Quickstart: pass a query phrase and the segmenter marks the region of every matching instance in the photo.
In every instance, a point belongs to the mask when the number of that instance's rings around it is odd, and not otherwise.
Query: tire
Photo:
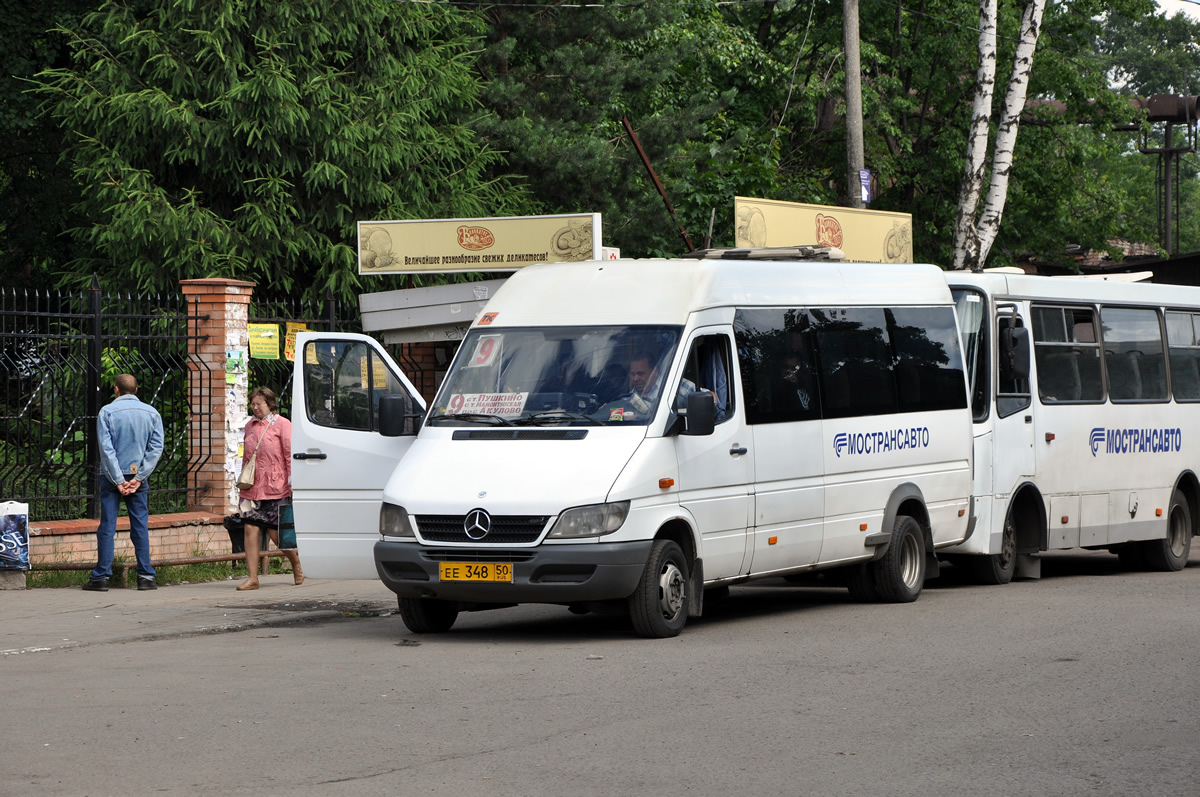
[[[432,633],[444,633],[452,627],[459,613],[457,604],[443,600],[402,597],[398,599],[399,612],[404,623],[411,632],[419,634]]]
[[[846,569],[846,585],[851,596],[856,602],[878,602],[881,598],[875,584],[875,562],[869,562],[851,566]]]
[[[1141,551],[1147,567],[1153,570],[1168,572],[1178,571],[1184,568],[1188,561],[1193,533],[1192,521],[1188,503],[1177,489],[1172,496],[1167,518],[1167,533],[1165,538],[1143,542]]]
[[[649,638],[667,638],[677,636],[685,625],[688,615],[690,579],[689,564],[681,548],[674,541],[661,539],[654,542],[639,584],[628,600],[628,609],[635,631],[641,636]]]
[[[1005,520],[1002,536],[1002,551],[995,555],[980,555],[966,557],[969,571],[973,582],[984,585],[1000,585],[1010,583],[1014,575],[1017,558],[1015,536],[1016,538],[1016,525],[1011,504]]]
[[[875,586],[881,600],[885,602],[900,603],[916,601],[923,587],[926,568],[926,560],[923,531],[919,523],[910,516],[901,515],[896,518],[888,550],[882,558],[870,564],[875,574]]]

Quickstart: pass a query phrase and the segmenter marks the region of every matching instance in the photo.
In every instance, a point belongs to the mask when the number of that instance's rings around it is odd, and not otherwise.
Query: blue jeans
[[[130,538],[135,550],[138,577],[154,579],[156,572],[151,564],[148,524],[148,483],[143,482],[136,492],[128,496],[122,496],[117,487],[105,477],[100,476],[100,491],[101,518],[97,533],[97,566],[92,572],[92,579],[103,579],[111,577],[117,517],[121,501],[125,502],[128,511],[130,526]]]

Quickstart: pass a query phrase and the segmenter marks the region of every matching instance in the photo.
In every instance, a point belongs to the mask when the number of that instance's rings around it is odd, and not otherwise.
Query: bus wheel
[[[409,630],[418,634],[446,632],[452,627],[459,613],[457,605],[453,602],[433,599],[399,597],[398,603],[401,619]]]
[[[683,551],[674,541],[661,539],[655,541],[638,587],[628,600],[629,613],[635,630],[641,636],[651,638],[665,638],[677,636],[686,623],[688,610],[689,565]]]
[[[1001,550],[1000,554],[967,557],[972,578],[977,584],[992,585],[1006,584],[1011,581],[1015,572],[1016,556],[1016,523],[1010,506],[1003,529]]]
[[[894,603],[912,602],[918,597],[923,587],[926,561],[922,530],[919,523],[911,517],[902,515],[896,519],[887,553],[872,565],[875,572],[875,584],[881,600]]]
[[[875,572],[874,563],[870,562],[851,566],[846,571],[846,585],[852,599],[861,602],[876,602],[880,600],[880,595],[875,584]]]
[[[1175,491],[1172,496],[1168,517],[1167,532],[1165,539],[1147,541],[1143,544],[1142,553],[1149,568],[1160,571],[1180,571],[1186,564],[1189,556],[1193,531],[1188,504],[1179,491]]]

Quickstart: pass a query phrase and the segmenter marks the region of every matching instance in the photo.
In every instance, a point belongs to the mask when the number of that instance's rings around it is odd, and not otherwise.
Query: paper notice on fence
[[[285,357],[288,361],[295,362],[295,357],[296,337],[298,332],[307,331],[306,323],[287,322],[286,327],[286,334],[284,351]]]
[[[268,324],[252,323],[248,325],[250,358],[279,360],[280,356],[280,350],[279,341],[280,337],[278,324]]]
[[[0,569],[11,570],[29,570],[29,566],[28,504],[9,501],[0,503]]]

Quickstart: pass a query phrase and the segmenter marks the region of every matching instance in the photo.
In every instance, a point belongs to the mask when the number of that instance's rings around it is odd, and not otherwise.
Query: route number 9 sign
[[[481,336],[472,355],[467,367],[487,367],[493,365],[502,348],[502,335],[485,335]]]

